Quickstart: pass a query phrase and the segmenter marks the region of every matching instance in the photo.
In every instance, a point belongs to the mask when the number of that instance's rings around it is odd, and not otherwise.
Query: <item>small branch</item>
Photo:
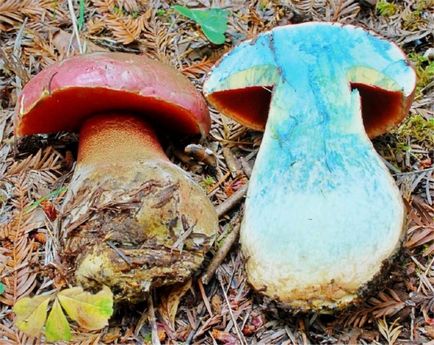
[[[432,168],[423,169],[414,171],[406,172],[400,172],[392,174],[394,176],[398,176],[409,175],[422,173],[427,172],[434,171],[434,167],[430,167]]]
[[[213,276],[215,272],[227,255],[232,246],[237,239],[240,231],[240,224],[237,224],[233,229],[228,235],[219,249],[216,254],[211,261],[206,271],[203,275],[201,279],[203,284],[207,285]]]
[[[224,147],[223,150],[223,155],[225,159],[228,168],[233,178],[235,178],[239,175],[240,171],[239,163],[238,162],[236,158],[232,152],[228,147]]]
[[[214,316],[212,312],[211,306],[210,304],[204,288],[203,286],[203,282],[200,280],[198,280],[198,284],[201,295],[205,306],[211,318]]]
[[[231,317],[233,323],[241,345],[243,345],[247,344],[247,343],[243,335],[240,330],[235,317],[234,315],[226,292],[220,275],[221,274],[217,273],[217,277],[219,281],[225,300]]]
[[[161,345],[158,334],[158,328],[157,326],[155,314],[153,302],[153,294],[149,293],[148,299],[149,313],[149,321],[151,326],[152,332],[152,345]]]
[[[106,241],[106,242],[110,248],[112,248],[127,264],[131,266],[132,264],[132,263],[129,259],[123,252],[123,251],[115,246],[113,242],[109,241]]]
[[[203,315],[201,315],[197,320],[194,328],[190,333],[187,339],[186,340],[185,345],[190,345],[192,342],[200,326],[202,321]],[[204,314],[204,312],[200,313],[203,314]]]
[[[245,174],[248,178],[250,178],[252,173],[252,168],[249,162],[243,157],[240,158],[242,168]]]
[[[244,197],[246,193],[248,188],[248,184],[245,184],[238,190],[228,198],[222,203],[216,207],[217,214],[219,218],[223,216],[224,215],[241,201]]]

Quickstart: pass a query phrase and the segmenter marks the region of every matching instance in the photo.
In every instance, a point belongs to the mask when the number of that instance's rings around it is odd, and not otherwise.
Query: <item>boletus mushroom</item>
[[[219,111],[253,129],[265,130],[249,185],[240,241],[246,260],[246,268],[249,281],[256,290],[288,307],[300,310],[330,311],[356,302],[368,286],[375,285],[375,279],[400,247],[403,233],[405,209],[399,191],[386,167],[372,145],[370,139],[387,131],[402,120],[409,110],[415,86],[415,74],[400,49],[386,40],[354,26],[315,22],[276,28],[238,46],[226,54],[212,70],[204,86],[204,94]]]
[[[152,288],[184,281],[201,265],[205,254],[214,240],[218,227],[218,221],[215,209],[203,191],[184,171],[169,160],[159,142],[154,131],[205,135],[210,127],[209,115],[204,98],[186,78],[170,67],[142,56],[122,53],[95,53],[71,58],[50,66],[32,79],[24,88],[18,100],[15,131],[17,136],[62,131],[80,131],[77,164],[62,207],[65,214],[62,223],[63,238],[65,242],[64,255],[71,260],[76,282],[88,288],[95,288],[103,284],[111,288],[117,300],[139,301]]]

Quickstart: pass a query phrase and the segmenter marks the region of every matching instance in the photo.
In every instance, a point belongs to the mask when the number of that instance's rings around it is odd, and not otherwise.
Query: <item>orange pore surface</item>
[[[116,111],[124,111],[135,112],[142,118],[152,123],[157,130],[180,133],[192,134],[200,132],[199,123],[189,111],[169,102],[150,96],[144,96],[129,92],[97,87],[71,87],[61,89],[43,97],[34,105],[30,111],[19,116],[16,126],[16,135],[21,136],[40,133],[52,133],[60,131],[78,131],[85,120],[95,114]]]
[[[151,126],[136,116],[130,114],[108,113],[94,116],[84,122],[80,131],[80,142],[77,162],[83,165],[90,164],[88,165],[115,163],[153,159],[161,159],[168,160]]]
[[[362,117],[367,134],[371,138],[387,132],[394,126],[401,122],[408,112],[412,97],[403,98],[402,92],[398,91],[389,91],[376,87],[368,85],[356,83],[352,83],[350,88],[359,90],[361,98]],[[267,121],[272,95],[271,91],[272,87],[248,87],[243,89],[237,89],[214,92],[208,96],[211,102],[215,105],[218,110],[239,122],[250,128],[258,130],[264,130]]]
[[[208,97],[211,103],[215,105],[216,108],[224,114],[232,118],[250,128],[263,131],[267,120],[272,95],[271,88],[259,87],[248,87],[246,88],[215,92],[209,95]]]
[[[361,97],[361,103],[362,115],[365,129],[369,137],[372,138],[385,133],[400,122],[407,114],[412,99],[412,95],[405,100],[401,91],[389,91],[376,87],[364,84],[355,83],[351,83],[351,88],[358,90]]]

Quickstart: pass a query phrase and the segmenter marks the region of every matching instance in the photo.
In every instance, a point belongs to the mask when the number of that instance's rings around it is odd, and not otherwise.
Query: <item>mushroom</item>
[[[400,247],[403,233],[405,210],[399,191],[388,171],[369,139],[386,132],[401,121],[409,110],[415,86],[415,74],[400,49],[387,41],[360,28],[348,25],[312,22],[303,24],[279,27],[241,44],[226,54],[212,70],[204,86],[205,96],[216,109],[252,129],[265,130],[249,185],[240,239],[249,282],[256,290],[290,308],[301,310],[331,311],[357,302],[369,283],[375,284],[375,280]]]
[[[103,284],[111,288],[117,300],[140,301],[151,288],[185,281],[201,264],[205,254],[214,241],[218,226],[216,211],[202,189],[184,171],[169,160],[163,150],[154,130],[205,135],[210,127],[209,115],[204,98],[187,79],[170,67],[142,56],[122,53],[96,53],[71,58],[50,66],[32,79],[24,88],[18,100],[15,132],[18,137],[33,134],[80,130],[77,164],[62,206],[62,231],[64,243],[64,255],[70,263],[76,282],[88,288],[96,288]]]

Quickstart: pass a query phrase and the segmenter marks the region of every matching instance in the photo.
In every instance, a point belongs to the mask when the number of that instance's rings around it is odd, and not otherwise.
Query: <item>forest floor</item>
[[[17,97],[28,80],[46,66],[80,52],[74,26],[84,51],[107,50],[143,54],[171,65],[186,75],[200,89],[211,66],[226,52],[240,42],[277,26],[317,20],[356,24],[375,32],[400,45],[408,55],[418,73],[418,88],[409,116],[397,129],[374,140],[374,147],[384,159],[399,187],[407,207],[408,221],[404,249],[394,263],[381,288],[358,306],[332,315],[289,313],[276,309],[259,298],[247,284],[241,252],[236,242],[207,286],[196,275],[188,286],[172,294],[172,300],[157,292],[154,297],[154,309],[146,303],[118,308],[109,325],[100,331],[87,332],[73,325],[73,344],[150,344],[154,332],[154,343],[235,344],[411,344],[434,343],[434,79],[434,2],[430,0],[385,1],[327,0],[270,1],[266,0],[237,1],[221,0],[210,1],[106,0],[65,1],[43,0],[0,0],[0,300],[0,344],[33,344],[46,342],[43,337],[29,338],[15,327],[12,306],[20,297],[36,295],[68,286],[57,227],[62,216],[59,211],[77,151],[77,136],[73,134],[41,135],[18,141],[13,137],[13,118]],[[188,142],[179,140],[166,147],[172,161],[191,173],[217,207],[246,184],[263,134],[247,129],[211,109],[212,131],[205,141],[197,142],[193,151],[183,152]],[[225,44],[211,44],[197,25],[170,7],[176,4],[192,8],[225,8],[229,13]],[[220,235],[209,255],[210,260],[233,229],[237,229],[242,215],[242,201],[220,217]],[[216,159],[208,159],[205,148],[212,150]]]

